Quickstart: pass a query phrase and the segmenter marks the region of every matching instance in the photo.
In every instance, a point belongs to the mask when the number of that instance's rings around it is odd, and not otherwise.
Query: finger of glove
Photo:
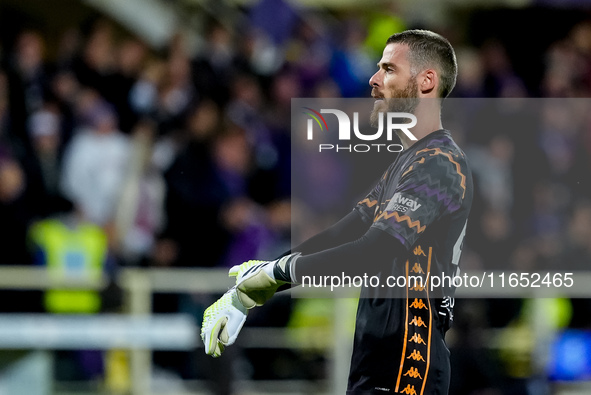
[[[242,291],[239,289],[237,289],[236,293],[241,304],[247,309],[251,309],[257,306],[257,302],[253,299],[246,293]]]
[[[218,344],[219,342],[219,335],[221,331],[225,326],[228,319],[227,317],[221,317],[210,329],[205,331],[204,341],[205,351],[207,355],[220,356],[223,349],[220,349]]]
[[[235,265],[229,269],[228,276],[230,277],[234,277],[238,276],[240,268],[241,265]]]
[[[216,346],[212,354],[211,355],[215,358],[220,357],[223,352],[225,348],[223,344],[218,340],[216,343]]]
[[[244,307],[250,309],[258,305],[258,306],[262,305],[270,298],[274,295],[279,286],[277,282],[273,279],[263,270],[259,270],[256,274],[246,279],[240,281],[236,289],[238,298]]]
[[[234,313],[230,315],[229,319],[222,329],[219,335],[219,339],[225,346],[231,345],[235,342],[246,320],[247,315],[239,311],[235,311]]]

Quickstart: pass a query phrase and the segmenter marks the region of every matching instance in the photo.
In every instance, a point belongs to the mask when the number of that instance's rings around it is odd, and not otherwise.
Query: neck
[[[414,113],[417,119],[417,123],[410,131],[418,140],[412,140],[401,131],[396,131],[404,148],[407,149],[419,140],[428,135],[442,128],[441,117],[440,100],[427,99],[420,101],[415,110]]]

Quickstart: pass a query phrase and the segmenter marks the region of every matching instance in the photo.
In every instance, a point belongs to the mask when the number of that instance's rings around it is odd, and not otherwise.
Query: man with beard
[[[376,72],[369,81],[375,100],[371,123],[377,124],[381,112],[408,112],[416,115],[417,123],[412,132],[417,141],[399,132],[404,150],[389,167],[373,190],[346,216],[330,228],[313,237],[275,261],[249,261],[230,270],[230,276],[237,276],[236,285],[206,311],[202,328],[202,337],[208,354],[219,356],[225,346],[234,342],[250,308],[263,304],[284,284],[301,284],[305,278],[332,276],[376,276],[380,280],[377,286],[363,285],[357,313],[354,344],[347,394],[398,393],[410,395],[432,395],[447,394],[450,380],[450,360],[444,337],[452,322],[453,284],[433,290],[429,286],[429,278],[456,275],[473,192],[471,173],[465,155],[441,124],[441,102],[455,86],[457,66],[453,48],[446,39],[430,31],[410,30],[392,36],[388,39]],[[404,279],[403,286],[393,287],[388,278]]]

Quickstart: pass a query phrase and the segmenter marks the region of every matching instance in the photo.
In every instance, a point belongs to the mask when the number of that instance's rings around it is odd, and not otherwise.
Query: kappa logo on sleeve
[[[405,213],[409,211],[413,212],[422,206],[416,200],[402,196],[398,191],[390,201],[387,207],[386,206],[386,211],[393,212],[391,211],[396,211],[401,213]]]
[[[414,387],[409,384],[399,393],[410,395],[416,395],[417,393]]]

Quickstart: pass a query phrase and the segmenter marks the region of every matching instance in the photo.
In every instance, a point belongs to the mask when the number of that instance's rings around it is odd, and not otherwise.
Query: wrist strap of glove
[[[294,264],[297,259],[301,254],[299,253],[294,253],[281,258],[273,265],[273,273],[275,280],[284,282],[289,283],[295,283],[295,278],[293,270],[294,268]]]

